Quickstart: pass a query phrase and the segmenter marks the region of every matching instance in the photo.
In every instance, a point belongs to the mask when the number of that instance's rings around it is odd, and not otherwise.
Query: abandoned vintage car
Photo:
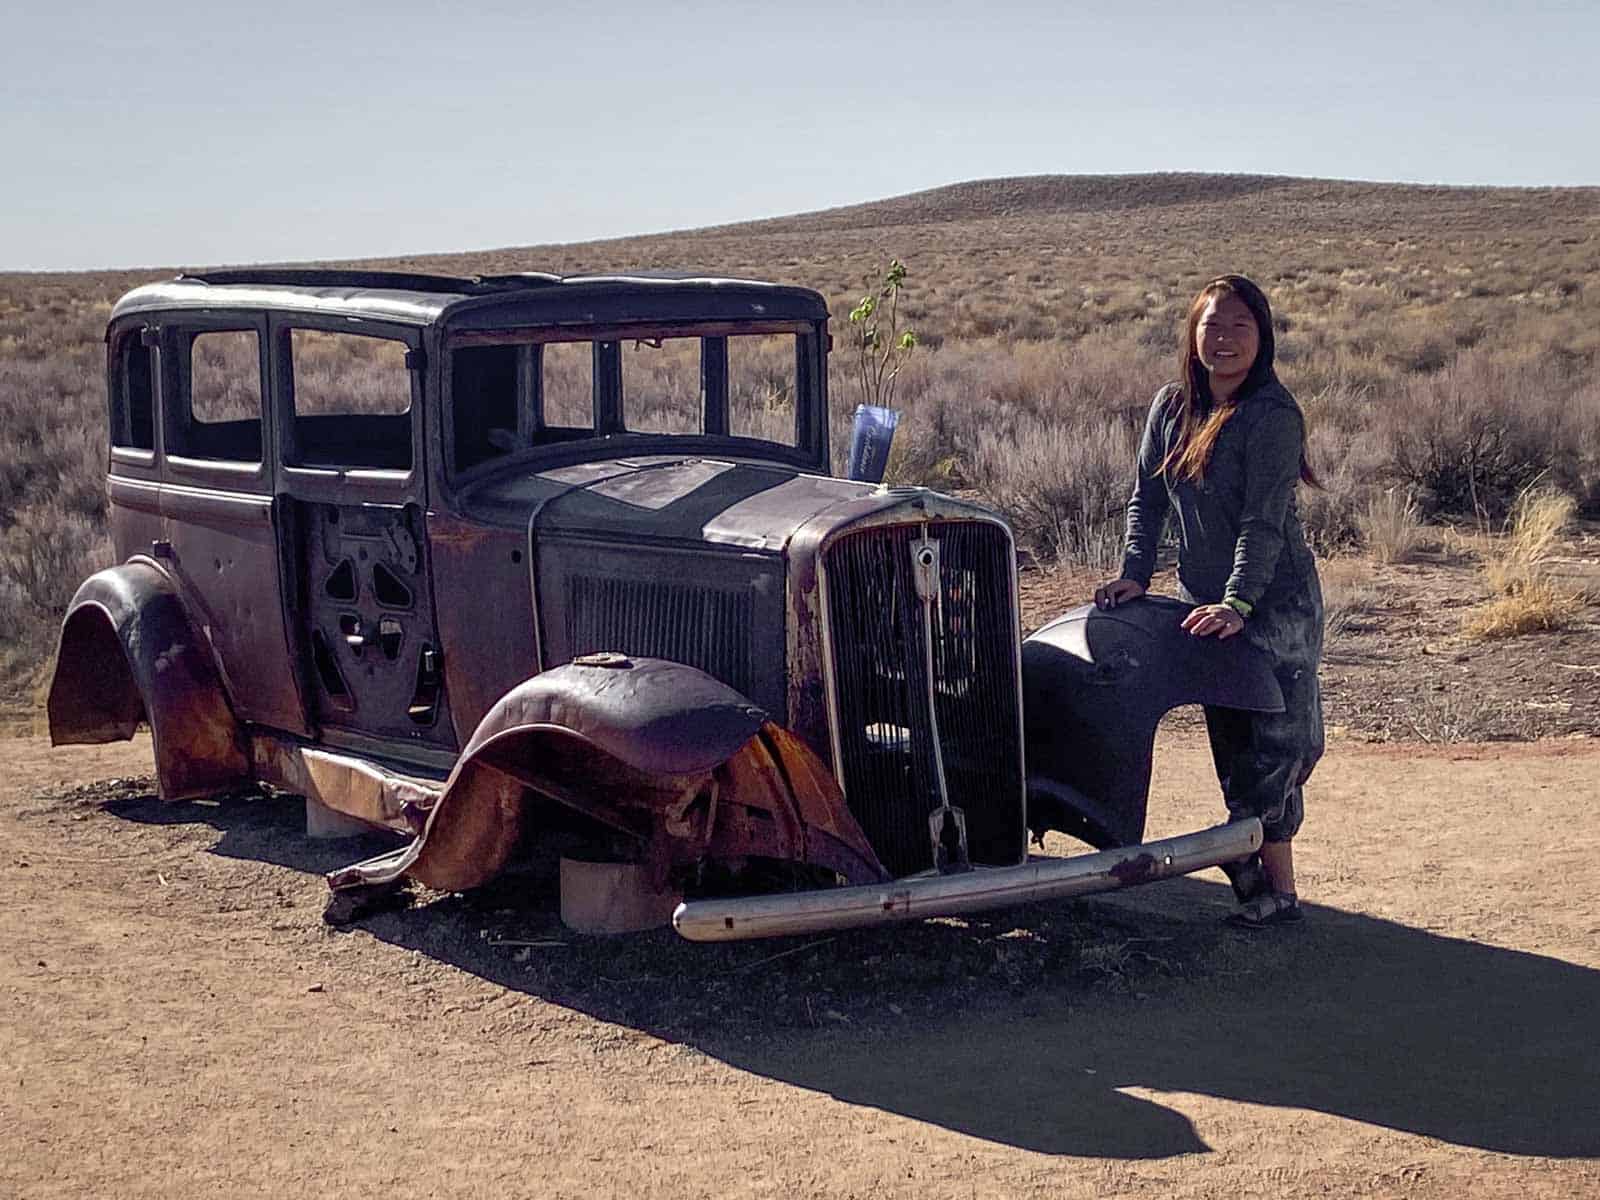
[[[149,723],[162,798],[200,798],[257,780],[305,797],[309,833],[381,827],[400,836],[393,850],[330,875],[336,917],[410,878],[452,892],[483,885],[542,846],[559,848],[571,887],[587,861],[607,867],[598,929],[671,921],[690,939],[734,939],[946,914],[1145,882],[1245,857],[1260,843],[1254,820],[1142,845],[1155,724],[1173,704],[1203,702],[1269,709],[1281,704],[1272,676],[1246,645],[1183,636],[1174,602],[1144,601],[1103,613],[1081,608],[1020,640],[1014,545],[1006,522],[986,508],[928,491],[831,477],[827,397],[828,307],[813,290],[727,278],[526,275],[462,278],[357,271],[263,270],[185,276],[124,295],[107,326],[111,525],[119,564],[85,581],[65,617],[47,711],[55,743],[111,741]],[[1061,829],[1102,849],[1070,857],[1028,856],[1029,830]]]

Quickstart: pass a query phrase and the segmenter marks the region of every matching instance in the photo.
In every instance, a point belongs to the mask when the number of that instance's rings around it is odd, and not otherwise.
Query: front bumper
[[[1176,876],[1243,858],[1261,848],[1261,823],[1253,818],[1169,839],[1066,858],[1034,857],[1016,867],[978,868],[957,874],[915,876],[882,884],[744,898],[688,901],[677,906],[672,923],[680,935],[695,942],[729,941],[821,932],[963,913],[1114,890]]]

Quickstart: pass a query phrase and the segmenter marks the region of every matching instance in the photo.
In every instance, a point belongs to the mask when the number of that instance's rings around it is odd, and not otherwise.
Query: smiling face
[[[1213,395],[1228,395],[1242,383],[1256,359],[1260,346],[1260,332],[1251,310],[1236,294],[1222,293],[1210,297],[1195,328],[1195,352],[1208,373]]]

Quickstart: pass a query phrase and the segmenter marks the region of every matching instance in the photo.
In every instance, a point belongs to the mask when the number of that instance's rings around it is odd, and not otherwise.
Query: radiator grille
[[[566,584],[565,633],[572,657],[598,651],[617,651],[634,656],[666,659],[696,667],[746,696],[754,692],[751,657],[752,597],[747,589],[720,591],[703,586],[571,574]]]
[[[874,527],[839,539],[826,553],[828,618],[840,724],[840,775],[850,807],[887,868],[898,876],[932,867],[927,817],[939,803],[927,707],[921,607],[914,586],[909,544],[921,535],[922,525]],[[1012,563],[1008,538],[1000,527],[978,522],[930,522],[925,528],[940,544],[941,597],[935,610],[934,663],[937,716],[951,803],[966,812],[971,860],[992,865],[1016,863],[1025,842],[1016,661],[1018,629],[1010,587]]]

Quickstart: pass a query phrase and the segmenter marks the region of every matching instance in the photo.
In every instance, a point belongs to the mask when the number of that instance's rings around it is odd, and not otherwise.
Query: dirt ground
[[[294,801],[257,795],[166,807],[149,795],[149,743],[53,750],[35,737],[5,741],[0,816],[0,1196],[281,1196],[314,1190],[354,1196],[1324,1196],[1600,1196],[1600,742],[1585,737],[1501,745],[1382,745],[1339,734],[1317,776],[1298,856],[1309,919],[1300,927],[1253,935],[1221,924],[1230,900],[1217,872],[1110,897],[826,938],[697,948],[665,932],[603,941],[565,932],[546,897],[519,895],[516,880],[488,896],[432,896],[345,933],[322,926],[323,871],[366,847],[302,839]],[[1208,824],[1217,812],[1201,737],[1181,725],[1161,737],[1151,823],[1155,835]]]
[[[1463,632],[1463,621],[1492,597],[1481,564],[1485,540],[1430,527],[1429,540],[1409,561],[1387,565],[1353,557],[1321,562],[1323,589],[1330,617],[1320,675],[1329,729],[1364,741],[1439,744],[1481,741],[1520,741],[1577,734],[1600,737],[1600,523],[1582,522],[1570,528],[1545,565],[1551,578],[1581,599],[1570,625],[1564,629],[1506,638],[1476,638]],[[1091,596],[1098,576],[1084,569],[1029,569],[1021,575],[1023,622],[1030,630]],[[1170,572],[1157,576],[1152,590],[1171,592]]]

